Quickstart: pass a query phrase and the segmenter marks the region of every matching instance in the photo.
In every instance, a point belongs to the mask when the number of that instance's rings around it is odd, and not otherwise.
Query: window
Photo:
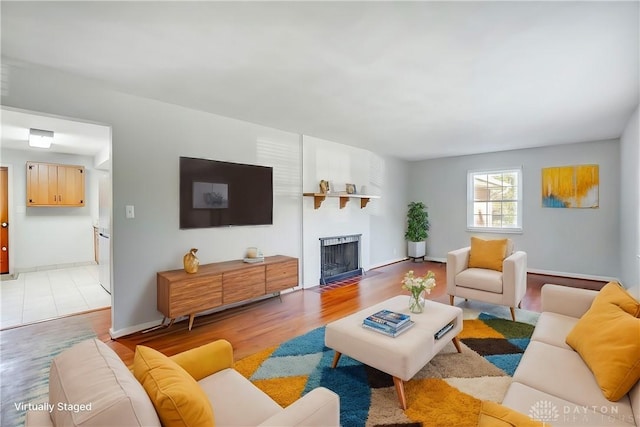
[[[522,232],[522,169],[517,167],[512,169],[498,170],[468,171],[467,225],[469,230],[495,232]]]

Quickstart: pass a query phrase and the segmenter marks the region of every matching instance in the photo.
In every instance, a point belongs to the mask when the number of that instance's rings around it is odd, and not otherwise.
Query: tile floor
[[[84,311],[111,306],[111,296],[100,285],[98,279],[98,265],[93,265],[86,266],[22,273],[14,280],[6,280],[0,281],[0,300],[1,304],[0,321],[0,329],[58,317]]]

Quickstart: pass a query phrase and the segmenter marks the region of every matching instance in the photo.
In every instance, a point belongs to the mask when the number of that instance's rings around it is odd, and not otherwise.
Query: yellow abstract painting
[[[543,207],[559,208],[595,208],[599,207],[599,165],[578,165],[574,166],[551,167],[542,169],[542,203]]]

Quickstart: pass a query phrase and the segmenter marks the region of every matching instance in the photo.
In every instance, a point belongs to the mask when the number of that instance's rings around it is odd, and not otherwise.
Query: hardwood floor
[[[428,298],[449,304],[446,292],[446,264],[433,262],[417,262],[404,261],[375,269],[355,283],[324,291],[318,288],[296,291],[282,295],[281,299],[272,298],[232,309],[196,318],[192,331],[188,331],[187,320],[176,323],[172,327],[137,333],[111,341],[108,331],[110,324],[110,309],[79,315],[93,328],[99,338],[113,348],[126,364],[132,364],[136,344],[143,344],[170,355],[223,338],[233,343],[235,359],[240,359],[263,349],[270,347],[334,320],[391,297],[406,292],[400,289],[400,282],[404,274],[412,268],[419,276],[431,269],[436,275],[437,285]],[[540,289],[544,283],[553,283],[599,290],[605,283],[594,281],[528,274],[528,291],[522,303],[522,309],[540,311]],[[41,323],[42,327],[63,328],[66,318]]]

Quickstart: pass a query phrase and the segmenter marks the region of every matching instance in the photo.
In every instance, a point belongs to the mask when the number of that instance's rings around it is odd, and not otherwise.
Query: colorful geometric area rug
[[[235,368],[284,408],[314,388],[322,385],[340,395],[340,420],[343,427],[378,426],[477,426],[481,400],[501,401],[533,332],[536,316],[530,316],[529,323],[515,322],[485,313],[476,314],[472,319],[466,311],[463,330],[459,335],[463,353],[458,353],[451,342],[405,385],[408,409],[404,411],[400,408],[392,377],[344,355],[335,369],[331,368],[334,351],[324,346],[324,326],[300,336],[236,362]]]

